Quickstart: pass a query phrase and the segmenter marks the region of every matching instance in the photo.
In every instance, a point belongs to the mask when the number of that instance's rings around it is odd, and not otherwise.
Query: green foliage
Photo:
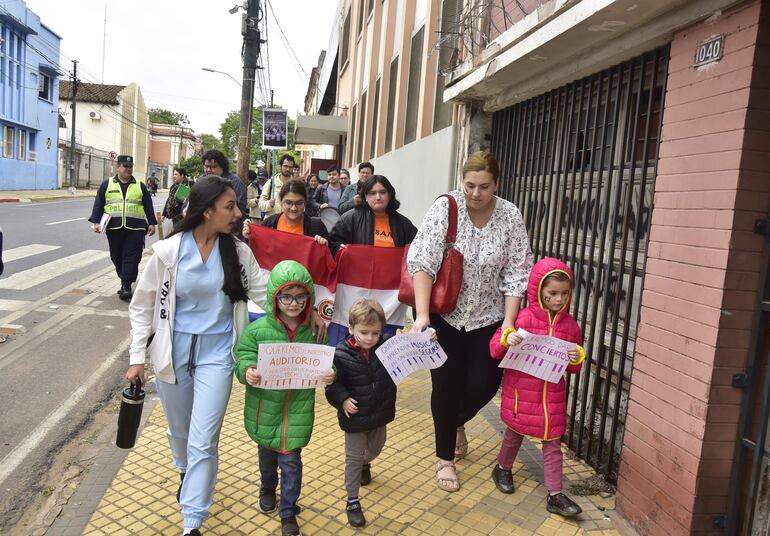
[[[154,123],[168,124],[173,125],[188,124],[189,121],[186,115],[187,114],[174,112],[166,109],[158,108],[150,108],[148,111],[150,121]]]
[[[238,144],[238,136],[240,125],[240,114],[236,110],[228,114],[224,121],[220,126],[221,142],[220,150],[230,159],[235,159],[237,154]],[[258,107],[253,109],[252,130],[252,141],[249,161],[252,166],[259,160],[267,162],[271,160],[270,151],[261,149],[262,137],[262,107]],[[288,149],[280,152],[279,155],[287,152],[293,156],[298,165],[301,159],[298,152],[294,150],[294,136],[295,120],[289,116],[288,123]],[[281,106],[275,106],[277,109]]]
[[[203,153],[211,149],[222,150],[222,144],[221,140],[212,134],[204,133],[200,136],[203,148]]]
[[[200,154],[196,154],[180,162],[179,167],[187,171],[189,177],[197,177],[203,175],[204,171],[202,158]]]

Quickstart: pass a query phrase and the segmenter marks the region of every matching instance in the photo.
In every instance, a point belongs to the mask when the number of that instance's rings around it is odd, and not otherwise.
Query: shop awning
[[[347,128],[348,118],[343,116],[329,115],[301,115],[296,118],[295,135],[294,139],[296,144],[318,145],[337,145],[340,140],[340,136],[347,136]]]

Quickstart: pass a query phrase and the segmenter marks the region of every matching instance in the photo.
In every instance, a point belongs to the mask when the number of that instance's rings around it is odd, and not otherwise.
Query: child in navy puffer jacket
[[[511,469],[525,435],[542,440],[545,483],[548,493],[547,511],[569,517],[579,514],[582,509],[562,492],[562,467],[563,463],[560,440],[566,429],[566,413],[567,393],[564,377],[557,383],[551,383],[517,370],[505,369],[503,383],[501,417],[507,426],[498,460],[492,474],[493,481],[502,493],[514,492]],[[528,284],[528,307],[518,313],[515,326],[535,335],[547,335],[577,344],[569,353],[570,362],[566,369],[568,373],[579,373],[584,356],[581,330],[568,311],[573,284],[573,273],[567,265],[555,258],[544,258],[533,267]],[[499,328],[490,341],[490,351],[493,358],[500,359],[505,355],[509,346],[518,344],[524,339],[514,328]]]

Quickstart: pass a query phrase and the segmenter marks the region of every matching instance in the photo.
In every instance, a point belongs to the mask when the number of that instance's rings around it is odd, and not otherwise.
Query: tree
[[[225,120],[220,126],[221,141],[222,145],[221,150],[229,159],[234,160],[237,156],[240,122],[240,116],[239,112],[234,111],[229,113]],[[254,165],[259,159],[266,162],[270,160],[270,151],[261,149],[262,139],[262,106],[253,109],[252,130],[252,141],[249,160],[250,165]],[[279,156],[285,153],[291,154],[299,165],[300,159],[299,153],[295,151],[294,136],[295,120],[289,116],[288,123],[288,132],[287,149],[279,152]]]
[[[203,165],[202,156],[196,154],[180,162],[178,166],[187,171],[189,177],[196,177],[200,176],[204,174],[204,170]]]
[[[212,134],[204,133],[200,136],[203,148],[203,153],[211,149],[222,150],[222,144],[221,140]]]
[[[166,109],[158,108],[150,108],[148,111],[150,121],[154,123],[168,124],[173,125],[187,124],[190,122],[185,114],[171,111]]]

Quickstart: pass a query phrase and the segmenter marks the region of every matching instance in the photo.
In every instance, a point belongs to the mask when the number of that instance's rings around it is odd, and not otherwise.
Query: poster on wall
[[[263,139],[262,148],[274,150],[286,149],[288,140],[288,114],[287,110],[281,109],[263,109]]]

